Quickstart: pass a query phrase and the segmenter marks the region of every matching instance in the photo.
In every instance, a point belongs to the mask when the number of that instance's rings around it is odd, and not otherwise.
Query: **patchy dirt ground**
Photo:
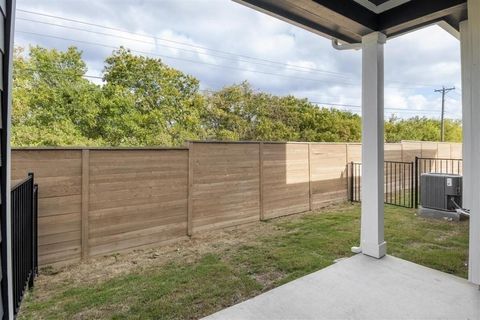
[[[138,272],[173,261],[179,261],[192,262],[197,260],[207,253],[220,253],[226,250],[232,250],[243,245],[255,245],[260,237],[269,237],[281,232],[274,222],[285,222],[298,219],[307,214],[313,213],[307,212],[262,222],[256,222],[228,228],[200,233],[188,238],[181,239],[149,249],[137,249],[128,253],[107,255],[93,258],[76,264],[59,267],[46,266],[40,269],[40,274],[36,281],[37,292],[48,294],[54,291],[48,289],[68,284],[96,284],[126,274]],[[257,281],[267,285],[281,275],[259,275]],[[325,208],[325,210],[342,210],[338,206],[334,208]]]
[[[270,289],[318,270],[352,254],[349,248],[359,243],[360,209],[358,205],[345,204],[281,218],[198,234],[191,238],[182,239],[150,249],[138,250],[129,253],[104,256],[61,268],[46,267],[42,269],[34,290],[27,293],[18,319],[196,319],[257,295]],[[414,210],[387,206],[385,213],[386,238],[389,243],[389,254],[446,272],[466,276],[465,260],[468,252],[468,222],[454,223],[446,221],[429,220],[416,217]]]

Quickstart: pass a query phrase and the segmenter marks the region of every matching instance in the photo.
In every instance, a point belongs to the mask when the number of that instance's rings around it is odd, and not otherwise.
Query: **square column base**
[[[352,252],[358,253],[362,253],[369,256],[379,259],[386,255],[387,244],[384,240],[384,242],[380,244],[374,243],[369,243],[363,242],[361,246],[361,248],[355,247],[352,248]]]

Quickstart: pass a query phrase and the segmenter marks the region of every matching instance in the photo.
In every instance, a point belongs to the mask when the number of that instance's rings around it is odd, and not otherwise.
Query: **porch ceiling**
[[[233,0],[255,9],[332,39],[337,39],[346,43],[359,43],[364,35],[377,31],[384,32],[389,38],[429,25],[442,22],[455,30],[459,31],[459,23],[467,18],[467,7],[466,0],[341,0]]]

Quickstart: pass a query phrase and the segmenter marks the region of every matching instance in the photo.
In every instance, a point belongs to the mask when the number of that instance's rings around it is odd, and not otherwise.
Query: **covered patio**
[[[209,316],[205,319],[480,319],[480,294],[477,287],[460,278],[387,255],[380,260],[360,254],[338,262],[331,266],[289,283],[249,300]]]
[[[361,238],[359,246],[352,249],[357,255],[339,262],[331,266],[213,315],[207,319],[426,319],[480,319],[480,218],[480,171],[474,169],[473,164],[480,161],[480,105],[480,0],[350,0],[346,1],[328,0],[234,0],[245,5],[331,39],[333,47],[339,50],[362,49],[362,199]],[[447,31],[445,37],[453,36],[460,40],[462,67],[463,143],[464,175],[463,182],[463,206],[471,210],[470,224],[469,267],[468,281],[463,279],[386,255],[388,250],[384,237],[384,171],[384,45],[390,39],[436,23]]]

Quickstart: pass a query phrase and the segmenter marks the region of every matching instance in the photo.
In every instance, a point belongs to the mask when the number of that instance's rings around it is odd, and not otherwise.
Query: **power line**
[[[135,33],[117,28],[109,27],[77,20],[30,11],[26,10],[18,9],[18,11],[53,18],[60,19],[72,22],[79,23],[91,26],[108,29],[144,37],[150,37],[158,40],[171,42],[200,49],[207,50],[249,59],[261,61],[265,61],[269,63],[282,65],[293,70],[301,72],[321,72],[344,77],[345,74],[329,71],[282,63],[265,59],[257,58],[209,48],[180,42],[168,39],[160,38],[154,36]],[[233,59],[209,53],[200,52],[161,44],[154,43],[107,33],[90,30],[47,22],[24,18],[18,18],[18,19],[32,22],[39,23],[86,32],[134,41],[163,46],[164,47],[218,57],[224,59],[262,65],[269,67],[273,67],[267,64],[237,59]],[[298,79],[311,81],[326,82],[326,80],[299,77],[254,70],[214,64],[205,62],[163,55],[152,52],[148,52],[137,50],[130,50],[142,54],[151,55],[193,63],[205,64],[214,67],[224,68],[242,71],[264,74],[288,78]],[[17,32],[28,34],[59,39],[61,40],[70,41],[109,48],[118,49],[118,47],[112,46],[86,41],[78,40],[56,36],[24,31]],[[360,108],[360,106],[329,103],[322,103],[326,105],[350,107],[355,108]],[[402,112],[408,112],[408,109],[392,108],[387,108],[384,110],[396,110]],[[82,75],[83,77],[95,79],[104,79],[100,76]],[[339,84],[357,86],[355,83],[337,82]],[[429,87],[432,85],[420,84],[413,84],[420,87]],[[430,112],[427,110],[413,110],[410,112]],[[404,82],[392,81],[398,83]],[[301,68],[305,70],[296,69]]]
[[[304,98],[310,103],[315,104],[319,106],[326,105],[324,106],[341,107],[356,109],[358,110],[350,110],[356,112],[361,112],[361,105],[352,104],[348,104],[328,102],[311,100],[310,98]],[[396,112],[413,114],[417,113],[430,114],[434,113],[434,110],[426,109],[418,109],[396,108],[387,108],[389,107],[383,109],[386,111],[392,113]],[[201,89],[200,91],[208,93],[215,93],[219,91],[211,89]]]
[[[26,68],[22,70],[33,71],[37,71],[45,73],[62,74],[66,73],[72,76],[78,76],[88,78],[99,79],[103,80],[103,76],[96,76],[94,75],[69,73],[65,71],[61,71],[49,70],[37,68]],[[359,105],[346,104],[336,103],[324,102],[312,101],[306,98],[308,102],[313,104],[320,105],[335,106],[353,108],[361,108],[361,106]],[[385,110],[390,110],[408,113],[414,113],[418,112],[422,113],[431,112],[428,110],[408,109],[396,108],[385,108]],[[214,90],[203,89],[198,90],[202,92],[213,93],[218,92]],[[360,110],[354,112],[360,112]]]
[[[319,105],[339,106],[342,107],[358,108],[362,108],[360,107],[362,106],[358,105],[344,104],[338,103],[322,102],[314,101],[310,101],[311,103]]]
[[[274,61],[267,59],[254,57],[246,55],[195,45],[174,40],[163,38],[148,34],[135,33],[118,27],[111,27],[94,23],[53,15],[27,10],[21,9],[17,9],[17,11],[29,14],[62,20],[81,24],[130,34],[143,37],[148,37],[156,40],[168,42],[191,47],[243,58],[265,62],[273,64],[285,66],[286,68],[301,72],[299,69],[305,70],[303,72],[316,72],[329,74],[345,78],[352,74],[343,73],[327,70],[296,65]],[[166,45],[148,42],[137,39],[128,38],[79,28],[30,19],[17,17],[17,19],[40,23],[52,25],[60,27],[94,33],[141,42],[169,47]],[[399,87],[404,88],[418,89],[418,87],[435,87],[435,85],[427,84],[417,84],[409,82],[389,81],[393,83],[408,84],[416,87]],[[228,58],[201,52],[195,51],[195,53],[200,54],[216,56],[221,58],[228,59]],[[186,50],[188,49],[174,47],[170,47],[180,50]],[[254,62],[242,60],[243,62],[252,63]]]
[[[462,97],[462,96],[461,92],[459,92],[455,90],[451,92],[453,93],[460,97],[461,99]]]
[[[106,36],[142,43],[169,48],[186,52],[193,53],[200,55],[210,56],[232,61],[239,62],[246,62],[246,63],[264,66],[272,68],[277,67],[271,64],[246,60],[247,59],[225,57],[221,55],[203,52],[196,50],[189,49],[167,45],[150,41],[147,41],[113,34],[69,26],[53,23],[18,17],[17,16],[17,20],[21,20],[26,21],[48,25],[57,27],[62,28],[86,32],[99,35]],[[337,75],[330,72],[319,70],[298,66],[283,64],[285,67],[285,69],[292,70],[299,72],[304,72],[309,73],[314,72],[322,74],[329,76],[334,76],[338,77],[347,78],[347,75],[341,75],[340,73]]]
[[[432,114],[432,110],[422,109],[417,109],[395,108],[384,108],[385,111],[393,113],[396,112],[411,114],[421,113],[426,114]],[[348,108],[357,109],[355,112],[361,112],[361,110],[357,110],[362,108],[361,107],[360,105],[345,104],[337,103],[324,102],[314,101],[310,101],[309,99],[309,102],[318,105],[323,105],[335,107],[344,107]]]
[[[325,105],[338,106],[356,108],[361,108],[361,106],[359,105],[345,104],[335,103],[323,102],[313,101],[309,101],[312,103],[320,105]],[[430,113],[434,112],[432,110],[424,109],[415,109],[397,108],[384,108],[384,110],[400,111],[411,112],[421,112]]]
[[[203,46],[195,45],[179,41],[163,38],[148,34],[144,34],[132,32],[127,30],[115,27],[110,27],[102,25],[89,22],[82,21],[74,19],[37,12],[21,9],[17,9],[17,11],[26,13],[36,15],[72,22],[94,27],[106,29],[130,34],[138,36],[151,38],[156,40],[168,42],[190,47],[206,50],[223,54],[235,56],[253,60],[261,61],[266,62],[273,64],[292,67],[302,69],[309,71],[313,71],[332,74],[333,75],[339,75],[343,77],[348,76],[348,74],[342,73],[326,70],[295,65],[272,60],[245,55],[211,48]],[[26,20],[28,19],[22,18],[16,18]]]
[[[311,100],[308,98],[304,98],[310,103],[318,105],[332,106],[334,107],[339,106],[337,107],[356,108],[361,108],[361,105],[347,104],[337,103],[327,102],[323,102]],[[430,115],[433,111],[432,110],[422,109],[416,109],[394,108],[384,108],[384,110],[388,110],[401,112],[414,113],[430,113]],[[219,91],[217,91],[210,89],[201,89],[200,91],[208,93],[215,93]],[[362,110],[358,110],[359,113]]]
[[[169,59],[172,59],[197,64],[201,64],[219,68],[241,71],[256,73],[275,76],[292,79],[296,79],[310,81],[325,83],[333,83],[350,86],[358,86],[360,85],[352,83],[346,82],[340,82],[331,80],[308,78],[289,75],[286,75],[275,73],[257,70],[248,69],[216,64],[195,60],[170,56],[156,53],[154,52],[149,52],[138,50],[130,49],[130,51],[146,55],[151,55]],[[121,47],[107,45],[100,43],[93,42],[68,38],[45,34],[26,31],[21,30],[17,30],[14,32],[33,35],[38,36],[52,38],[70,42],[82,43],[84,44],[103,47],[117,50]]]
[[[98,76],[85,74],[70,72],[69,71],[69,70],[58,71],[54,70],[49,70],[38,68],[24,68],[19,70],[23,70],[35,72],[40,72],[44,73],[57,74],[72,76],[84,77],[86,78],[99,79],[103,80],[103,76]]]
[[[242,68],[216,64],[207,62],[176,57],[161,54],[154,52],[149,52],[138,50],[133,49],[129,49],[130,51],[145,55],[150,55],[159,57],[164,58],[187,62],[195,64],[200,64],[207,65],[213,67],[248,72],[275,76],[290,79],[294,79],[324,83],[329,83],[333,84],[351,86],[355,87],[359,87],[361,85],[355,83],[347,82],[343,82],[336,80],[319,79],[302,77],[291,75],[287,75],[269,72],[265,71]],[[69,42],[73,42],[85,44],[94,46],[98,46],[115,50],[117,50],[122,46],[113,46],[95,42],[86,41],[46,34],[27,31],[19,30],[14,31],[20,33],[43,37],[51,38]],[[395,87],[387,85],[386,87]],[[407,87],[400,87],[403,88],[409,88]]]

